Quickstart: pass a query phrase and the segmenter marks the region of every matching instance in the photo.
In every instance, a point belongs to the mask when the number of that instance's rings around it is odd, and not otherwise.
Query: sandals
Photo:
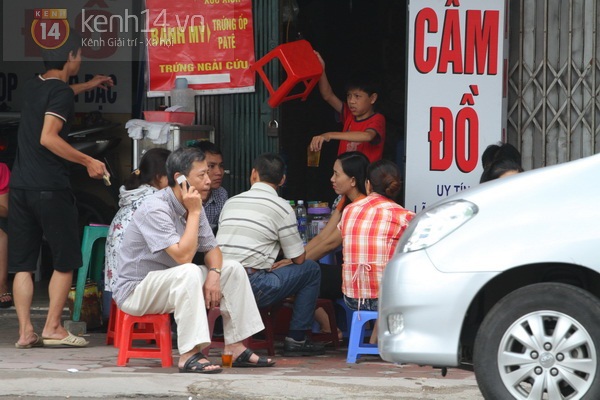
[[[237,368],[260,367],[272,367],[277,362],[273,361],[269,362],[267,357],[259,356],[258,362],[254,363],[250,362],[250,357],[254,354],[253,351],[247,348],[246,350],[239,355],[233,363],[232,366]]]
[[[35,332],[34,335],[36,340],[33,342],[28,344],[22,345],[17,342],[16,344],[15,342],[15,347],[18,349],[28,349],[38,347],[43,347],[44,345],[43,339],[37,334]]]
[[[10,300],[0,301],[0,308],[8,308],[13,306],[13,300],[12,293],[10,292],[5,292],[7,293],[0,294],[0,299],[6,297],[10,297]]]
[[[206,370],[206,367],[213,365],[211,362],[207,362],[201,363],[198,361],[206,357],[200,352],[190,357],[185,363],[183,368],[179,368],[179,373],[195,373],[214,374],[222,372],[224,369],[220,368],[210,370]]]
[[[60,339],[48,338],[42,337],[44,346],[49,347],[83,347],[88,346],[89,342],[83,338],[74,335],[67,331],[68,335],[64,338]]]

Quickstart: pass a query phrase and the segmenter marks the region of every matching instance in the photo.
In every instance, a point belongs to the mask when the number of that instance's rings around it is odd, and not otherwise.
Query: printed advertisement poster
[[[148,97],[164,96],[174,87],[176,78],[186,78],[190,87],[200,94],[247,92],[254,92],[255,74],[249,68],[254,62],[254,44],[251,0],[221,1],[180,1],[146,0],[148,15],[148,28],[146,37],[149,72],[149,84]]]
[[[70,79],[70,83],[81,83],[90,79],[97,74],[110,75],[115,83],[115,87],[105,90],[100,88],[83,93],[75,97],[75,107],[77,112],[100,111],[104,113],[131,113],[132,93],[132,57],[138,50],[132,46],[136,32],[128,26],[140,17],[135,15],[130,0],[113,1],[109,0],[22,0],[18,1],[3,1],[2,6],[2,59],[0,63],[0,102],[13,111],[20,112],[22,93],[21,89],[27,80],[45,71],[41,55],[41,48],[56,48],[66,41],[67,37],[74,32],[81,36],[82,56],[82,64],[78,74]]]
[[[507,36],[506,5],[504,0],[421,0],[409,2],[409,24],[407,96],[406,192],[405,208],[417,212],[451,195],[478,184],[482,173],[481,155],[487,146],[502,140],[505,123],[505,105],[506,101],[505,82],[505,55]]]

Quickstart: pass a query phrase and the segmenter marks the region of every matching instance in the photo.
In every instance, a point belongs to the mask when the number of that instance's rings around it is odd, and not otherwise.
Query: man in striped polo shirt
[[[238,261],[245,267],[259,308],[266,307],[294,295],[293,311],[289,331],[284,343],[284,356],[306,356],[325,354],[323,345],[313,343],[306,338],[306,331],[312,328],[315,308],[320,286],[320,268],[316,262],[306,259],[304,246],[298,231],[295,213],[287,201],[279,197],[276,190],[285,182],[285,164],[282,158],[276,154],[268,153],[258,157],[254,162],[250,180],[252,185],[250,190],[233,197],[226,202],[220,216],[217,240],[225,258]],[[272,267],[279,254],[281,249],[285,257],[291,259],[293,263],[279,268]]]

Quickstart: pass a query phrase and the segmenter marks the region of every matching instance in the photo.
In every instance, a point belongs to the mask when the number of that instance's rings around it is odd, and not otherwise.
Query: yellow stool
[[[105,245],[109,227],[104,225],[90,225],[84,227],[84,231],[81,246],[83,262],[82,267],[78,270],[73,312],[73,321],[79,321],[80,319],[85,285],[88,275],[95,282],[100,282],[103,278],[105,249]]]

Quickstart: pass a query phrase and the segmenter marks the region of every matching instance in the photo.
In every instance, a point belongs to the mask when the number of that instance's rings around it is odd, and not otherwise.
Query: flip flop
[[[36,347],[42,347],[44,346],[44,342],[42,338],[38,335],[35,332],[34,335],[36,339],[34,342],[24,345],[18,344],[20,343],[15,343],[15,347],[18,349],[28,349]]]
[[[272,367],[277,362],[273,361],[269,362],[267,357],[259,356],[258,362],[254,363],[250,362],[250,357],[254,354],[253,351],[248,348],[239,355],[233,363],[232,366],[238,368],[266,367]]]
[[[43,345],[47,347],[85,347],[90,343],[82,337],[78,337],[69,332],[68,331],[68,336],[62,339],[47,338],[43,338]]]
[[[178,369],[180,373],[195,373],[214,374],[222,372],[224,369],[220,368],[210,370],[206,370],[206,367],[213,365],[215,365],[210,362],[200,363],[199,360],[205,358],[203,353],[199,352],[190,357],[186,362],[183,367]]]
[[[0,294],[0,298],[6,297],[10,297],[10,300],[4,301],[0,301],[0,308],[8,308],[13,306],[13,302],[12,293],[10,292],[5,292],[7,293]]]

